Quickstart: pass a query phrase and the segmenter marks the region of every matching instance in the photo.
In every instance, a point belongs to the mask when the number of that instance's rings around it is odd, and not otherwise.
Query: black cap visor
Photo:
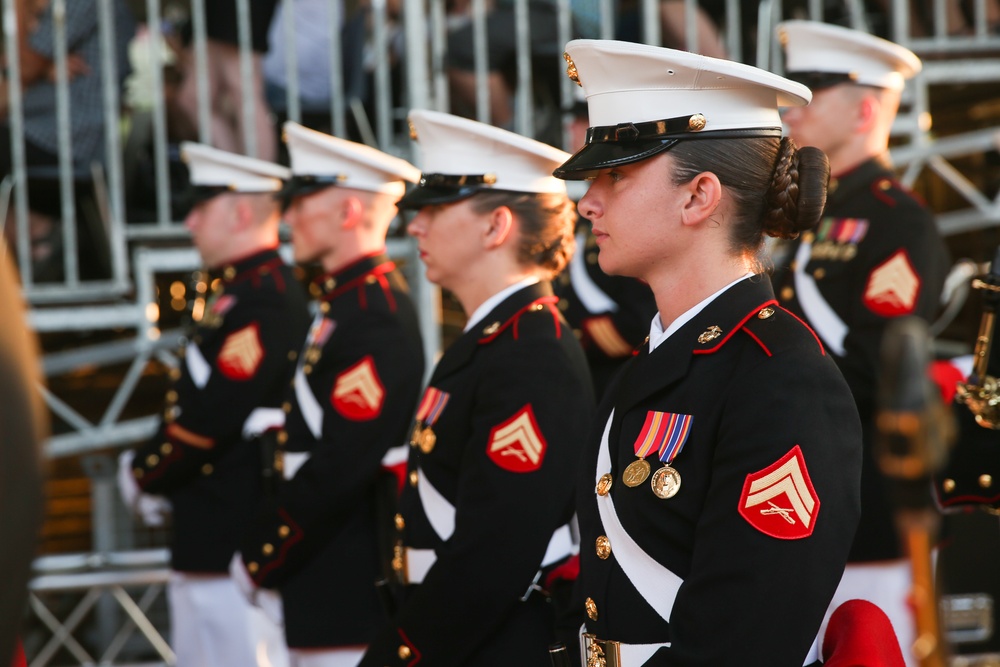
[[[597,174],[600,170],[628,164],[646,159],[668,150],[681,140],[674,138],[672,139],[657,139],[624,143],[612,142],[587,144],[553,172],[554,177],[565,180],[585,180]]]
[[[281,190],[275,193],[277,198],[281,201],[284,209],[288,208],[295,197],[305,196],[337,184],[345,179],[338,175],[329,176],[295,175],[290,179],[285,181]]]
[[[426,206],[450,203],[462,200],[482,191],[493,191],[492,184],[497,181],[493,174],[472,175],[422,174],[421,178],[415,187],[405,194],[397,203],[397,207],[401,210],[415,210]]]
[[[845,83],[856,83],[857,75],[853,73],[823,72],[817,71],[802,71],[800,72],[789,72],[785,74],[786,78],[806,86],[813,92],[836,86]]]
[[[712,131],[700,131],[705,125],[705,118],[699,114],[642,123],[623,123],[616,126],[601,126],[588,129],[586,145],[553,172],[553,176],[565,180],[583,180],[593,177],[601,170],[624,165],[647,159],[672,148],[680,141],[703,139],[721,139],[781,136],[781,128],[754,128]]]

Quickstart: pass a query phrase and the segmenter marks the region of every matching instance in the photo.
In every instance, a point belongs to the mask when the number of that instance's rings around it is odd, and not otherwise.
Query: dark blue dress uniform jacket
[[[431,426],[437,440],[428,453],[412,446],[397,527],[401,546],[436,550],[437,558],[420,585],[409,585],[394,621],[380,632],[361,664],[365,667],[432,665],[548,665],[547,646],[553,639],[553,614],[544,597],[535,591],[522,603],[538,571],[553,533],[572,519],[575,476],[593,409],[589,375],[580,346],[556,308],[550,285],[545,282],[523,288],[508,297],[448,348],[433,372],[428,389],[448,394],[447,402]],[[429,483],[455,508],[453,533],[444,541],[435,530],[421,499],[420,485]]]
[[[882,160],[872,159],[832,182],[823,218],[817,230],[792,243],[774,278],[775,291],[782,305],[807,321],[827,343],[824,324],[810,317],[795,283],[793,259],[802,243],[811,243],[808,261],[801,269],[812,278],[822,298],[846,326],[841,353],[828,343],[826,347],[840,368],[856,400],[864,431],[865,453],[862,487],[862,517],[850,558],[851,562],[884,560],[903,557],[894,523],[885,480],[879,473],[873,454],[875,402],[882,336],[892,318],[911,314],[931,322],[939,311],[941,294],[949,266],[948,253],[929,210],[896,180],[895,176]]]
[[[243,560],[256,584],[281,590],[287,644],[293,648],[316,648],[366,644],[383,618],[373,583],[381,575],[376,529],[376,510],[381,460],[389,448],[404,442],[423,378],[424,363],[418,320],[403,276],[385,255],[370,256],[313,283],[313,292],[318,296],[319,310],[299,359],[286,400],[287,421],[278,441],[284,451],[309,457],[262,511],[242,549]]]
[[[586,599],[586,630],[599,638],[634,644],[664,643],[645,665],[801,667],[840,578],[859,515],[861,435],[856,409],[846,384],[810,329],[776,304],[768,278],[756,275],[729,288],[649,354],[647,344],[625,368],[599,407],[596,428],[589,441],[578,487],[578,507],[581,535],[580,599]],[[634,446],[651,411],[692,417],[687,439],[672,464],[682,478],[678,493],[664,500],[654,494],[649,480],[632,488],[622,483],[623,470],[637,458]],[[631,579],[622,565],[626,547],[601,518],[599,504],[612,501],[623,531],[647,556],[681,580],[667,622],[644,596],[661,603],[672,591],[646,579]],[[597,480],[610,472],[611,488],[599,496]],[[606,430],[608,443],[604,466],[598,460],[599,445]],[[662,466],[655,452],[647,457],[653,471]]]
[[[133,474],[145,493],[168,495],[173,506],[172,567],[180,571],[225,573],[262,495],[261,472],[263,463],[258,443],[243,438],[243,424],[254,409],[261,407],[279,408],[285,387],[289,354],[296,351],[308,327],[307,298],[292,269],[285,265],[275,250],[268,250],[223,268],[220,285],[211,297],[186,350],[172,388],[168,393],[164,421],[157,436],[135,452]]]

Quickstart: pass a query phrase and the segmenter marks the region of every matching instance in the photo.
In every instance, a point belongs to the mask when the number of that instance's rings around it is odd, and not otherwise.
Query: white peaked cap
[[[184,141],[181,145],[181,157],[188,167],[190,183],[195,186],[208,187],[225,187],[235,192],[258,193],[275,192],[281,189],[283,180],[290,178],[291,172],[286,168],[270,162],[225,151],[202,144]]]
[[[533,193],[566,193],[565,183],[551,176],[554,168],[568,158],[569,154],[552,146],[494,126],[442,112],[416,109],[409,112],[411,133],[419,147],[420,162],[423,175],[440,174],[455,176],[472,175],[490,176],[481,189],[489,189]]]
[[[588,103],[591,126],[607,126],[627,122],[643,122],[701,113],[707,120],[704,131],[772,127],[781,127],[778,107],[806,105],[812,94],[803,86],[772,73],[750,66],[682,51],[636,43],[607,40],[575,40],[568,43],[565,50],[574,63]]]
[[[904,88],[904,81],[916,75],[922,68],[921,60],[911,51],[897,44],[867,33],[821,22],[791,20],[780,23],[776,28],[778,37],[785,50],[785,69],[789,76],[799,73],[822,73],[846,75],[854,83],[896,90]]]
[[[335,177],[337,185],[348,188],[391,194],[398,197],[405,192],[406,182],[415,182],[419,179],[420,171],[408,162],[366,145],[342,139],[310,129],[289,120],[283,126],[284,139],[287,143],[293,176],[320,177]]]
[[[763,70],[734,62],[667,48],[613,40],[573,40],[566,45],[567,74],[581,85],[587,101],[591,130],[588,134],[588,144],[556,173],[561,177],[576,178],[598,169],[648,158],[671,147],[678,141],[698,138],[779,135],[781,126],[779,107],[805,105],[812,99],[808,87]]]

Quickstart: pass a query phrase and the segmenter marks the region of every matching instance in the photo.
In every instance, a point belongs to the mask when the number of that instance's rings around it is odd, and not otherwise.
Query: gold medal
[[[681,483],[681,479],[678,471],[667,464],[653,473],[651,481],[651,486],[654,494],[661,499],[668,499],[676,495],[679,490]]]
[[[432,429],[428,426],[422,430],[418,444],[422,453],[429,454],[433,449],[436,443],[436,436]]]
[[[650,464],[644,459],[639,458],[628,465],[624,471],[622,476],[623,482],[626,486],[634,488],[642,484],[648,478],[650,471]]]
[[[418,446],[421,440],[423,428],[419,422],[415,424],[410,440],[410,445],[414,447]]]

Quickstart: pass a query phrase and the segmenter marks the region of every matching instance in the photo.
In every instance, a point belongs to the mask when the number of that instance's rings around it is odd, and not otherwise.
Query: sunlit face
[[[192,235],[193,242],[207,267],[215,268],[229,260],[232,224],[237,214],[236,209],[237,196],[229,193],[222,193],[195,205],[185,219],[185,225]]]
[[[335,248],[334,227],[331,223],[331,218],[336,192],[330,192],[331,188],[321,190],[292,198],[291,204],[284,214],[284,219],[290,228],[295,262],[301,264],[316,262],[331,252]]]
[[[457,202],[422,207],[407,227],[408,234],[416,238],[420,257],[424,263],[428,280],[453,291],[469,273],[475,270],[475,266],[483,251],[482,240],[483,224],[479,224],[489,215],[475,212],[468,198]]]
[[[592,181],[588,191],[578,204],[579,213],[591,222],[599,249],[599,264],[604,273],[647,279],[663,262],[669,262],[674,254],[681,251],[671,223],[677,221],[683,195],[679,187],[674,185],[671,180],[669,151],[646,160],[601,171]]]
[[[847,83],[817,90],[813,95],[812,100],[807,106],[786,108],[782,114],[782,121],[787,126],[789,135],[799,147],[812,146],[821,149],[829,156],[836,156],[843,148],[852,134],[858,106],[858,91]]]

